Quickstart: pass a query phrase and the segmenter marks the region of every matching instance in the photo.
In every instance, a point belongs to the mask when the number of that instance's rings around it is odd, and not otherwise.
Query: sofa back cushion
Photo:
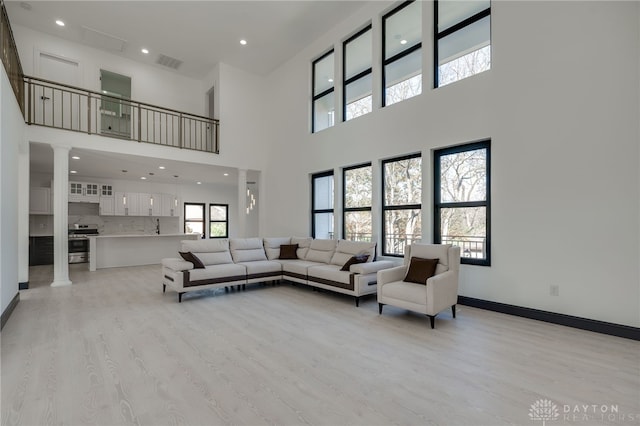
[[[325,263],[329,264],[335,251],[337,242],[336,240],[324,239],[313,239],[304,258],[305,260],[310,261]]]
[[[190,252],[197,256],[205,266],[221,264],[233,263],[229,249],[229,239],[207,239],[205,240],[190,240],[182,241],[182,252]]]
[[[449,251],[450,245],[449,245],[415,243],[410,246],[410,250],[405,251],[405,257],[416,257],[426,259],[438,259],[438,263],[436,267],[435,274],[437,275],[446,271],[449,270]]]
[[[330,264],[342,266],[354,256],[357,255],[368,255],[367,263],[373,261],[375,254],[376,242],[360,242],[344,240],[339,240],[334,253],[330,261]]]
[[[262,239],[260,238],[235,238],[230,240],[230,251],[234,262],[243,262],[267,260]]]
[[[310,237],[292,237],[290,243],[291,244],[298,244],[297,255],[298,259],[305,259],[311,243],[314,239]]]
[[[278,259],[280,255],[280,245],[288,245],[292,242],[290,237],[273,237],[271,238],[263,238],[264,247],[268,260]]]

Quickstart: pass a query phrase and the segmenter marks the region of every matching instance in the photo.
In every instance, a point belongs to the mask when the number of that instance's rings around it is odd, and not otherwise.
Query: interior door
[[[80,96],[74,94],[60,86],[48,85],[53,87],[37,87],[33,96],[33,103],[35,122],[43,125],[73,130],[80,130],[80,113],[82,106],[82,100]],[[54,82],[79,87],[79,62],[38,51],[39,77]]]

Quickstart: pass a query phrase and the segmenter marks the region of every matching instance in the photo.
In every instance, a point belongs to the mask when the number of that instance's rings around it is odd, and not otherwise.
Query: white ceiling
[[[138,180],[144,176],[147,182],[168,183],[186,185],[194,185],[198,182],[205,184],[219,184],[237,185],[238,175],[237,169],[232,168],[168,160],[161,160],[153,158],[125,154],[101,152],[74,148],[69,152],[69,169],[78,173],[69,175],[70,180],[80,180],[85,177],[111,179]],[[30,170],[33,172],[49,174],[53,174],[53,150],[49,144],[30,143]],[[71,159],[73,155],[81,158],[77,160]],[[162,165],[166,169],[158,169]]]
[[[25,26],[46,33],[98,48],[102,32],[102,49],[130,59],[168,69],[155,63],[160,54],[183,61],[177,72],[193,78],[203,78],[217,63],[222,62],[255,74],[266,75],[296,54],[327,30],[365,5],[367,1],[242,1],[30,1],[9,0],[5,2],[11,23]],[[54,23],[58,18],[67,24],[62,28]],[[143,46],[151,51],[147,56],[140,52]],[[247,39],[247,46],[240,45],[240,39]],[[118,44],[123,51],[117,51]]]

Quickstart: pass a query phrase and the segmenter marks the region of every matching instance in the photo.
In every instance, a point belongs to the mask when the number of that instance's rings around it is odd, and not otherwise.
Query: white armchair
[[[436,315],[445,309],[451,307],[454,319],[458,293],[458,279],[460,263],[460,248],[456,246],[415,243],[405,249],[404,265],[393,268],[382,270],[377,273],[377,296],[379,304],[379,313],[382,314],[383,305],[388,304],[427,315],[430,320],[431,328],[434,328]],[[409,268],[411,256],[426,259],[438,259],[434,276],[426,280],[426,285],[403,281]]]

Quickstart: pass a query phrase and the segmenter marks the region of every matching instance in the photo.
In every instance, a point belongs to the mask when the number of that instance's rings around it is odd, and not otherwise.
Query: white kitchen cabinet
[[[139,205],[139,193],[123,192],[115,192],[115,216],[140,216]]]
[[[139,212],[141,216],[162,216],[162,195],[157,193],[152,194],[144,193],[139,193]]]
[[[29,201],[29,213],[36,215],[48,215],[52,214],[52,203],[51,188],[46,188],[34,187],[30,188]]]
[[[69,182],[69,193],[68,202],[80,202],[99,203],[99,184],[93,183],[73,182]]]
[[[171,194],[162,194],[162,209],[161,216],[178,217],[180,214],[178,197]]]
[[[101,184],[100,187],[100,197],[113,197],[114,195],[113,186],[108,184]]]
[[[111,197],[100,197],[99,208],[99,216],[111,216],[115,215],[115,199],[112,195]]]

